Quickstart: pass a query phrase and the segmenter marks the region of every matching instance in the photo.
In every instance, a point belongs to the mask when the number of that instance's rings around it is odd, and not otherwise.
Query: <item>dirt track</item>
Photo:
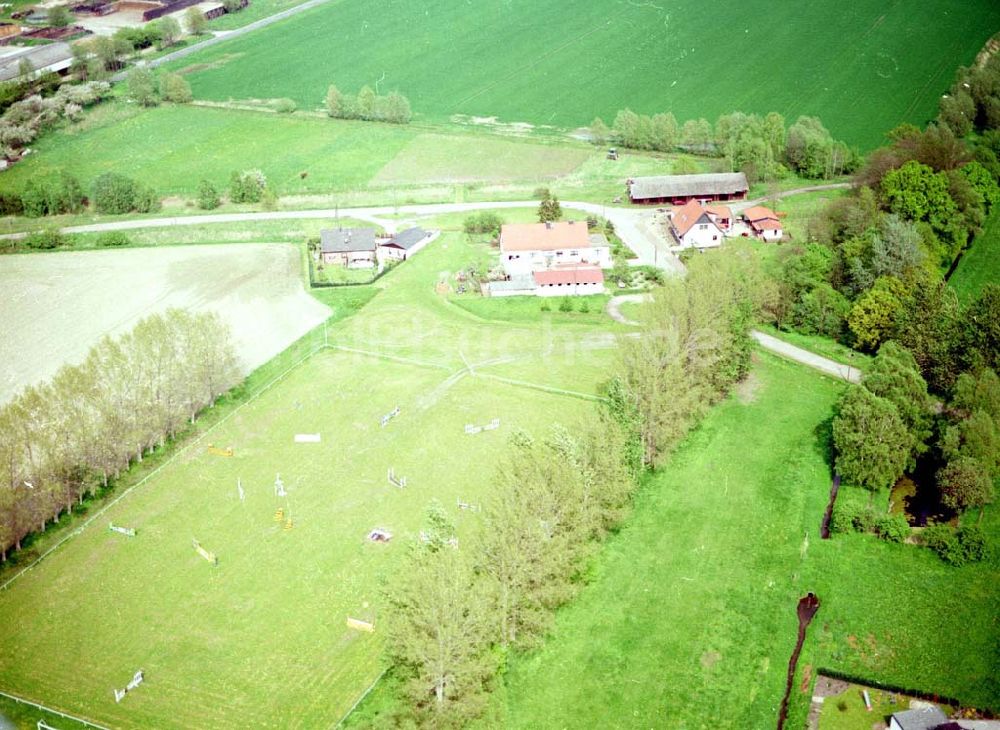
[[[141,317],[172,307],[217,312],[232,328],[237,352],[245,372],[262,364],[328,316],[329,310],[305,292],[300,271],[300,253],[296,247],[280,244],[233,244],[225,246],[193,246],[4,256],[0,274],[0,289],[6,293],[0,300],[0,360],[5,364],[0,379],[0,403],[6,402],[23,386],[50,378],[63,363],[78,363],[102,336],[127,332]]]

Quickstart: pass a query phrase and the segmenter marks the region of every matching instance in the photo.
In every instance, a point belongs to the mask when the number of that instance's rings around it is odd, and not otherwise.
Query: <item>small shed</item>
[[[375,231],[371,228],[339,228],[337,229],[321,229],[320,234],[320,240],[319,259],[324,264],[339,264],[349,268],[373,268],[376,263],[376,250]]]
[[[405,260],[419,251],[433,238],[432,234],[419,227],[413,227],[397,233],[388,241],[379,246],[386,258],[401,260]]]

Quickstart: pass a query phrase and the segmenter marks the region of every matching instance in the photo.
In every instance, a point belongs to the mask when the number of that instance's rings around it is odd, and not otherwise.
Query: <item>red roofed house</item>
[[[602,270],[597,266],[570,266],[563,268],[557,268],[533,272],[533,278],[536,285],[535,295],[540,296],[589,295],[604,293],[604,276]]]
[[[766,207],[754,206],[743,212],[743,216],[751,229],[757,237],[765,241],[776,241],[781,239],[783,235],[782,225],[778,215]]]
[[[586,223],[568,221],[530,224],[506,224],[502,226],[500,238],[500,262],[507,276],[507,281],[490,283],[490,295],[505,296],[520,294],[532,294],[543,296],[598,294],[604,292],[602,268],[610,268],[612,264],[609,244],[602,235],[590,235]]]
[[[677,243],[677,247],[690,248],[701,248],[716,247],[722,245],[724,238],[724,231],[717,221],[718,215],[713,215],[696,200],[691,199],[688,203],[673,210],[670,220],[670,230]]]
[[[591,241],[586,223],[569,221],[531,224],[506,224],[502,226],[500,238],[500,262],[507,274],[512,277],[528,274],[538,270],[566,264],[591,265],[606,269],[611,267],[610,247]]]
[[[723,205],[711,204],[704,207],[709,216],[720,228],[728,236],[732,230],[733,222],[733,215],[730,207]]]

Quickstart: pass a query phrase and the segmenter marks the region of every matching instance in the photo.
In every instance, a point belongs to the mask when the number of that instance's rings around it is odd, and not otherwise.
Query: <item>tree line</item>
[[[393,668],[387,681],[406,701],[395,703],[387,722],[437,727],[464,727],[484,713],[510,653],[537,647],[551,628],[555,609],[570,600],[584,583],[587,566],[601,540],[622,525],[644,467],[657,463],[749,367],[751,344],[749,328],[757,303],[759,279],[755,267],[723,252],[717,261],[694,260],[687,280],[672,280],[654,295],[641,338],[623,338],[617,375],[607,384],[606,399],[583,425],[572,431],[556,426],[541,439],[520,431],[513,433],[482,513],[481,528],[471,542],[457,547],[455,526],[438,503],[429,506],[420,540],[410,544],[406,557],[386,589],[387,654]]]
[[[325,98],[325,104],[328,115],[333,118],[378,121],[397,124],[407,124],[411,120],[412,112],[409,100],[399,92],[393,91],[386,95],[379,95],[371,87],[364,85],[356,95],[343,93],[334,85],[330,85]]]
[[[114,339],[106,337],[93,347],[82,364],[63,366],[49,382],[26,388],[0,409],[0,557],[5,561],[9,550],[19,550],[24,537],[72,510],[74,503],[83,501],[176,434],[238,380],[237,362],[228,327],[214,314],[193,314],[176,308],[142,319],[132,331]]]
[[[729,161],[731,169],[744,172],[751,183],[783,177],[791,171],[808,178],[831,178],[854,170],[861,156],[843,142],[834,139],[817,117],[801,116],[788,127],[783,115],[773,112],[763,116],[738,112],[721,115],[714,125],[704,119],[688,120],[681,126],[671,112],[643,115],[626,109],[618,112],[610,129],[599,116],[591,123],[590,132],[593,142],[602,145],[610,142],[633,149],[669,152],[680,150],[697,154],[722,156]]]

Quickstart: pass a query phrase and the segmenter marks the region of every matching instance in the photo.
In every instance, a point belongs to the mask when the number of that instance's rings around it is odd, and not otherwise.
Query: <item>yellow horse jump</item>
[[[209,444],[207,448],[209,454],[214,455],[228,457],[232,457],[234,453],[233,447],[230,446],[225,448],[217,447],[213,444]]]

